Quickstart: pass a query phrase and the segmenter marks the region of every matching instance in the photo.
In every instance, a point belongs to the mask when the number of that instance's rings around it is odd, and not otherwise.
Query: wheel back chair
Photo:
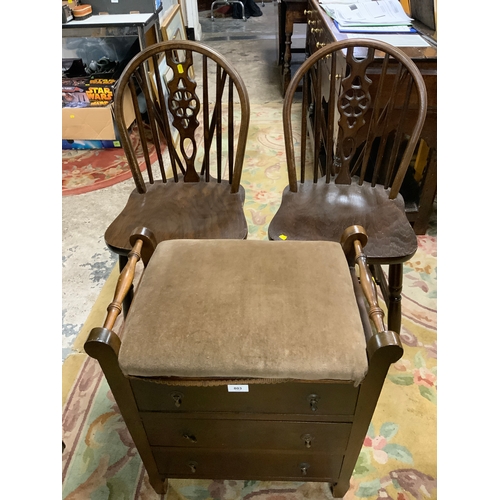
[[[402,264],[413,256],[417,248],[417,239],[405,213],[404,189],[415,188],[410,166],[426,116],[427,98],[425,85],[421,74],[412,60],[399,49],[386,43],[373,40],[352,39],[327,45],[310,56],[297,71],[286,92],[283,108],[283,121],[289,184],[284,190],[281,205],[269,225],[268,235],[270,240],[321,240],[340,241],[343,230],[353,224],[363,225],[369,237],[365,251],[368,264],[388,306],[388,329],[399,333],[401,324]],[[303,83],[301,102],[302,124],[299,134],[292,131],[291,113],[297,87]],[[381,266],[388,265],[388,280]]]
[[[347,227],[339,243],[326,241],[294,241],[286,243],[257,240],[166,240],[156,245],[154,235],[145,228],[138,228],[129,240],[133,247],[120,278],[103,327],[93,328],[85,344],[85,351],[99,362],[146,469],[151,484],[157,493],[165,493],[170,478],[301,481],[329,482],[336,498],[345,494],[390,365],[404,353],[397,333],[387,330],[363,249],[368,240],[363,227]],[[145,268],[120,335],[112,330],[134,277],[136,264],[142,257]]]
[[[125,69],[118,84],[115,102],[117,124],[136,187],[132,192],[124,208],[105,232],[105,241],[109,249],[120,256],[120,268],[124,266],[131,247],[129,241],[130,233],[138,226],[146,226],[154,233],[157,240],[188,238],[244,239],[247,235],[247,225],[243,210],[245,192],[240,183],[248,131],[250,107],[247,91],[240,76],[223,57],[213,50],[197,42],[175,40],[155,44],[136,55]],[[128,132],[125,117],[131,106],[138,126],[136,136]],[[141,153],[146,166],[144,174],[140,169]],[[159,163],[153,164],[156,156]]]

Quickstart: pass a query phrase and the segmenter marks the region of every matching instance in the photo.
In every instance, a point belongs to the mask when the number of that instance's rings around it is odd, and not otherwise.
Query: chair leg
[[[389,266],[389,277],[386,281],[384,274],[380,265],[370,265],[370,269],[377,285],[379,286],[388,309],[387,321],[388,323],[388,329],[397,333],[400,333],[401,325],[401,297],[403,277],[403,264],[393,264]]]
[[[401,327],[401,301],[402,297],[401,297],[403,282],[403,264],[389,264],[388,281],[389,300],[388,307],[388,329],[399,334]]]

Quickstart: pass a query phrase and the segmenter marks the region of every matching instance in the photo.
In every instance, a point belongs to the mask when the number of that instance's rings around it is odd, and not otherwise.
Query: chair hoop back
[[[290,191],[297,192],[296,155],[292,127],[291,112],[298,86],[302,83],[302,126],[300,134],[300,182],[304,182],[306,169],[307,120],[311,120],[312,127],[316,132],[313,141],[313,182],[324,176],[327,184],[333,179],[336,184],[350,184],[353,176],[359,177],[359,184],[369,180],[372,186],[383,184],[385,188],[390,188],[389,199],[397,196],[418,142],[425,121],[427,106],[427,95],[423,77],[414,62],[398,48],[381,41],[361,39],[351,39],[326,45],[310,56],[297,71],[290,83],[284,99],[283,120]],[[324,168],[322,174],[319,167],[322,160]]]
[[[250,107],[247,91],[240,76],[224,57],[208,47],[194,41],[174,40],[152,45],[135,56],[126,67],[118,83],[115,102],[115,109],[118,129],[137,189],[141,194],[147,191],[145,177],[151,185],[155,182],[152,164],[153,152],[157,157],[161,180],[167,183],[167,168],[162,151],[166,148],[174,182],[181,180],[188,182],[210,181],[215,178],[217,182],[222,182],[226,164],[232,193],[238,193],[248,132]],[[137,134],[146,166],[146,176],[141,171],[133,138],[127,129],[125,115],[131,101],[137,124]],[[212,165],[215,161],[216,173]]]

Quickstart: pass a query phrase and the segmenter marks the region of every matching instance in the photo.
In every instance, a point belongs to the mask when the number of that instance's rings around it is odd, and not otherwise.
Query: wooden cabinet
[[[359,390],[349,383],[289,382],[248,385],[248,392],[228,392],[228,385],[203,387],[162,385],[138,380],[131,380],[141,419],[159,472],[166,477],[188,478],[204,478],[223,477],[229,479],[314,480],[337,483],[352,426]]]

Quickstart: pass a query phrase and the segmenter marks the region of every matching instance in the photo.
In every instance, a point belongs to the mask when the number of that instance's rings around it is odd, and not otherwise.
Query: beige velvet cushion
[[[158,377],[286,378],[312,380],[328,379],[361,382],[367,370],[366,343],[346,259],[339,244],[330,242],[231,240],[169,240],[159,244],[144,274],[126,319],[118,362],[127,376]]]

